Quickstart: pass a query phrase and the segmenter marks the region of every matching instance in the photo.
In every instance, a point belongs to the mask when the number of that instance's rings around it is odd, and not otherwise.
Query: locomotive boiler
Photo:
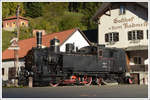
[[[111,81],[124,82],[126,70],[126,61],[125,52],[123,49],[115,48],[108,48],[103,45],[89,46],[84,47],[80,49],[75,49],[74,44],[70,43],[66,44],[66,52],[61,52],[60,49],[59,44],[59,40],[56,38],[50,40],[50,46],[45,48],[42,48],[42,34],[41,32],[37,32],[37,47],[34,47],[30,50],[28,52],[25,58],[25,67],[22,67],[18,77],[19,83],[19,84],[26,85],[28,84],[28,78],[31,77],[33,78],[33,85],[35,86],[46,85],[50,85],[54,87],[58,85],[74,84],[79,85],[86,85],[95,84],[99,85],[102,84],[102,81],[107,80]]]

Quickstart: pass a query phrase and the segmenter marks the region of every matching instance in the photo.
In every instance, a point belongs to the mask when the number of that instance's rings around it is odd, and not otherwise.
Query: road
[[[88,86],[90,87],[84,86],[67,86],[49,87],[43,87],[25,88],[3,88],[2,90],[2,94],[3,98],[148,98],[148,86],[146,85],[124,85],[108,86],[104,85],[102,86]]]

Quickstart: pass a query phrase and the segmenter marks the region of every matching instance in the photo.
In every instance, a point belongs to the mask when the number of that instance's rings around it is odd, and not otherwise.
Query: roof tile
[[[17,16],[13,16],[9,17],[2,19],[5,20],[17,19]],[[29,20],[27,18],[20,16],[19,17],[20,19]]]

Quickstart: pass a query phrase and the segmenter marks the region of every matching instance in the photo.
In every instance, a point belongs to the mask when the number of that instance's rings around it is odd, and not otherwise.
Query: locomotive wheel
[[[98,77],[100,78],[97,78],[97,82],[96,82],[98,86],[101,85],[102,81],[102,78]]]
[[[84,79],[84,85],[89,86],[91,85],[92,81],[92,77],[89,77],[85,76]]]
[[[76,79],[76,85],[80,85],[81,79],[82,78],[78,77]]]

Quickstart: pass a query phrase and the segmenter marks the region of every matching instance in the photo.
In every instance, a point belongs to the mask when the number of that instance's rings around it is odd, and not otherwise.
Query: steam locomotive
[[[84,47],[78,50],[78,49],[75,50],[74,44],[70,43],[66,44],[66,52],[60,52],[59,43],[59,41],[56,37],[52,40],[50,40],[50,47],[42,48],[42,35],[41,31],[36,33],[37,41],[37,47],[35,47],[28,51],[28,52],[25,58],[25,67],[21,67],[21,69],[18,76],[19,84],[26,85],[28,84],[28,78],[31,77],[33,78],[33,85],[36,86],[45,85],[49,85],[54,87],[60,85],[72,84],[81,85],[86,85],[95,84],[100,85],[105,80],[121,82],[126,82],[124,81],[125,77],[125,74],[127,70],[126,67],[126,61],[125,52],[123,49],[115,48],[108,48],[103,45],[89,46]]]

